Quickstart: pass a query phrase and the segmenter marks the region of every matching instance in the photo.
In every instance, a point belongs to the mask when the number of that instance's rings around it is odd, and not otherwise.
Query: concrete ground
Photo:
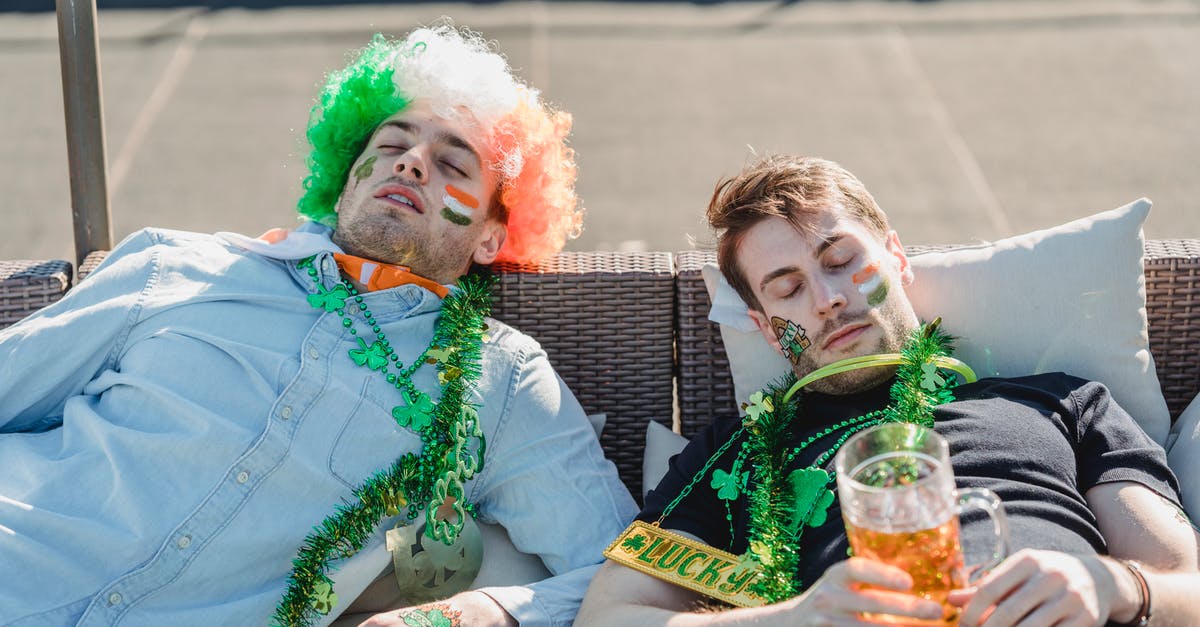
[[[738,170],[754,151],[818,154],[841,162],[866,183],[909,243],[933,244],[994,239],[1059,223],[1147,196],[1157,203],[1146,227],[1148,237],[1200,237],[1200,2],[1177,0],[844,1],[378,3],[294,1],[100,0],[99,27],[113,227],[118,238],[144,225],[254,233],[292,223],[302,170],[302,133],[318,80],[377,31],[396,35],[446,14],[494,39],[524,77],[575,116],[574,142],[581,171],[578,189],[588,211],[585,232],[570,249],[682,250],[711,241],[701,217],[715,181]],[[4,0],[0,13],[0,173],[0,258],[73,258],[56,21],[51,0]]]

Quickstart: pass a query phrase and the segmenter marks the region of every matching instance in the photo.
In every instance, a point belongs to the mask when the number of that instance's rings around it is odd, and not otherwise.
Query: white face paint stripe
[[[443,200],[447,208],[456,213],[465,217],[470,218],[473,214],[473,209],[467,206],[448,194],[443,196]]]
[[[867,280],[858,286],[859,291],[863,296],[868,296],[878,288],[882,281],[882,275],[880,272],[876,272]]]

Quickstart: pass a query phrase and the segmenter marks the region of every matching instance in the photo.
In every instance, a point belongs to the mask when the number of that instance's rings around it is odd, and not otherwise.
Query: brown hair
[[[825,211],[839,210],[862,223],[867,229],[883,238],[889,231],[887,219],[863,184],[849,172],[834,162],[814,157],[771,155],[747,166],[736,176],[722,180],[716,186],[706,214],[707,222],[718,234],[718,262],[726,279],[751,309],[762,311],[762,307],[736,260],[736,252],[745,233],[764,218],[777,217],[784,219],[800,232],[809,235],[813,234],[813,217]]]

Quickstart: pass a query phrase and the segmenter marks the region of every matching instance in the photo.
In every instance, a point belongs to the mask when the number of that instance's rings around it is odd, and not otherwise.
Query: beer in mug
[[[1008,535],[1002,504],[993,492],[983,489],[955,490],[946,441],[932,430],[906,423],[888,423],[863,431],[847,441],[835,459],[839,497],[850,546],[855,555],[894,565],[908,572],[914,581],[913,593],[944,605],[943,619],[929,624],[943,626],[957,625],[958,609],[946,603],[949,591],[967,586],[967,576],[960,539],[958,513],[969,507],[979,507],[990,515],[995,527],[996,543],[989,562],[980,566],[980,572],[993,567],[1007,555]]]

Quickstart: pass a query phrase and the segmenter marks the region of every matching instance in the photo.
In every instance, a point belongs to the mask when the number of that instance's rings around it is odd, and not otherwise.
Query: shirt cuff
[[[594,564],[569,571],[526,586],[494,587],[481,588],[477,591],[488,595],[509,613],[523,627],[571,627],[587,588],[601,564]]]

